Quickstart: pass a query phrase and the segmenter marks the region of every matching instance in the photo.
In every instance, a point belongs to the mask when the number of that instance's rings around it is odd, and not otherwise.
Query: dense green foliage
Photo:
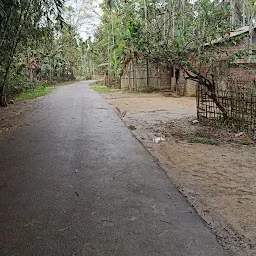
[[[97,92],[101,93],[105,94],[103,93],[109,93],[113,91],[109,88],[101,84],[101,83],[96,82],[92,84],[91,83],[91,88]]]
[[[236,40],[229,37],[230,31],[249,24],[251,34],[255,19],[255,0],[199,0],[195,1],[185,0],[103,0],[101,5],[102,13],[98,13],[92,0],[78,0],[74,1],[62,0],[44,0],[40,1],[32,0],[0,0],[0,96],[0,102],[1,106],[6,106],[6,96],[19,93],[25,89],[34,89],[37,85],[54,83],[69,80],[74,80],[76,76],[85,76],[90,77],[94,74],[108,74],[112,77],[120,77],[132,61],[138,62],[143,59],[152,62],[167,63],[170,68],[182,69],[189,79],[202,83],[209,89],[213,90],[215,79],[218,74],[217,70],[221,70],[237,59],[252,53],[252,42],[250,42],[250,48],[242,52],[232,52],[232,46],[236,45]],[[96,19],[101,19],[101,22],[93,36],[89,30],[96,26]],[[87,31],[88,38],[85,42],[79,34],[82,28]]]
[[[99,72],[104,70],[111,76],[120,77],[129,66],[130,62],[140,62],[141,58],[149,62],[164,63],[171,69],[182,70],[186,78],[202,84],[206,86],[210,93],[209,95],[226,117],[225,110],[217,100],[216,95],[216,83],[224,73],[222,72],[238,59],[244,58],[252,54],[252,35],[254,31],[255,13],[255,0],[231,0],[227,1],[213,0],[195,0],[197,1],[183,0],[178,1],[172,0],[104,0],[101,7],[103,11],[102,22],[95,36],[95,41],[91,48],[94,53],[92,60],[96,65]],[[249,33],[234,38],[230,36],[230,32],[247,25],[249,28]],[[234,51],[234,47],[242,37],[247,37],[249,47],[240,51]]]
[[[205,65],[214,65],[218,62],[219,58],[215,53],[220,51],[226,55],[227,64],[233,61],[236,57],[230,50],[233,42],[227,37],[229,32],[244,25],[252,25],[255,17],[255,12],[254,1],[250,0],[215,1],[205,0],[192,1],[184,0],[179,1],[169,0],[162,1],[158,0],[138,0],[134,1],[126,0],[105,0],[102,5],[103,14],[101,25],[95,35],[95,42],[92,48],[95,54],[93,60],[100,71],[107,68],[112,76],[117,76],[121,75],[127,63],[132,60],[143,58],[153,61],[162,61],[167,62],[172,66],[182,67],[197,74],[201,74],[201,70],[205,69]],[[226,47],[220,49],[216,49],[212,55],[205,46],[220,39],[221,37]]]
[[[29,0],[0,0],[0,27],[1,31],[0,36],[0,101],[0,105],[6,106],[8,98],[26,90],[34,90],[37,86],[51,84],[58,82],[70,80],[74,80],[76,76],[84,76],[85,52],[86,44],[81,40],[74,24],[70,23],[68,18],[72,14],[72,7],[66,7],[63,0],[45,0],[41,1]]]

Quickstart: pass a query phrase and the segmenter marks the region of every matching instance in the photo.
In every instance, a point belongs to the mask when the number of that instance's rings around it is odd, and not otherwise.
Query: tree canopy
[[[102,4],[103,13],[101,25],[95,35],[95,39],[94,48],[95,52],[99,51],[101,62],[108,60],[111,66],[111,72],[115,75],[120,74],[119,66],[123,65],[127,60],[136,57],[137,52],[141,56],[151,60],[162,59],[166,60],[172,64],[181,66],[186,65],[194,70],[196,65],[191,65],[190,58],[199,58],[198,68],[210,59],[202,56],[202,52],[205,52],[205,45],[225,37],[233,30],[241,26],[250,25],[254,22],[255,14],[254,1],[239,1],[199,0],[194,2],[185,0],[181,1],[165,0],[166,1],[148,0],[139,0],[135,1],[123,0],[105,0]],[[98,57],[95,61],[99,61]]]
[[[78,32],[78,24],[75,24],[71,18],[76,16],[74,12],[74,7],[69,5],[65,0],[45,0],[41,1],[31,0],[0,0],[0,45],[0,105],[4,106],[7,104],[6,98],[9,94],[16,93],[25,89],[33,88],[39,84],[52,83],[74,79],[76,75],[80,75],[84,73],[86,60],[85,59],[85,44]]]
[[[29,0],[0,0],[0,45],[0,87],[1,105],[6,105],[6,96],[16,90],[20,90],[25,87],[33,87],[35,83],[44,82],[52,83],[64,80],[71,80],[80,75],[90,77],[94,74],[102,74],[107,72],[111,77],[120,77],[128,63],[144,59],[151,62],[166,62],[171,67],[182,69],[189,79],[212,84],[207,75],[216,75],[216,68],[220,65],[228,65],[240,57],[252,53],[252,36],[255,19],[255,0],[199,0],[195,1],[187,0],[103,0],[100,6],[101,12],[97,7],[95,1],[87,0],[68,1],[62,0],[45,0],[41,1]],[[229,37],[230,32],[244,26],[250,26],[250,32],[248,38],[251,47],[242,52],[232,52],[232,46],[236,45],[236,39]],[[215,43],[222,41],[222,47]],[[102,21],[98,27],[98,20]],[[83,37],[87,34],[88,38]]]

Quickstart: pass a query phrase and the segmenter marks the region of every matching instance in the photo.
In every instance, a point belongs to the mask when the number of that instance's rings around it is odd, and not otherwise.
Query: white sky
[[[74,14],[70,18],[69,22],[76,26],[79,32],[81,37],[85,40],[90,36],[92,37],[99,24],[100,24],[101,10],[99,6],[102,1],[103,0],[68,0],[66,4],[68,6],[72,6],[74,9]]]

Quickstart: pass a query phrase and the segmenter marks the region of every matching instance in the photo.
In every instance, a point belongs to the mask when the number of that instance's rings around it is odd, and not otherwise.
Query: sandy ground
[[[14,130],[21,127],[28,125],[25,120],[25,116],[30,112],[31,112],[35,105],[39,103],[40,99],[36,99],[32,100],[28,100],[17,102],[14,103],[16,104],[9,104],[7,108],[1,108],[0,106],[0,138],[2,138],[5,132]]]
[[[158,160],[170,178],[211,228],[225,248],[228,248],[232,255],[241,256],[256,256],[256,146],[246,135],[238,135],[228,130],[191,123],[196,117],[196,103],[195,98],[182,98],[164,97],[160,94],[135,94],[120,92],[105,95],[106,99],[113,105],[127,126],[131,129],[134,134]],[[187,139],[197,138],[212,139],[222,144],[214,145],[195,143],[188,143]],[[156,144],[153,139],[161,136],[165,141]]]

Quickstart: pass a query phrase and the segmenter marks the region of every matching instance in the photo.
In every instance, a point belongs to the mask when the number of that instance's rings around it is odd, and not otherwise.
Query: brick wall
[[[245,67],[231,67],[229,71],[229,77],[233,78],[232,79],[244,81],[249,81],[253,82],[256,76],[256,66],[248,65]]]

